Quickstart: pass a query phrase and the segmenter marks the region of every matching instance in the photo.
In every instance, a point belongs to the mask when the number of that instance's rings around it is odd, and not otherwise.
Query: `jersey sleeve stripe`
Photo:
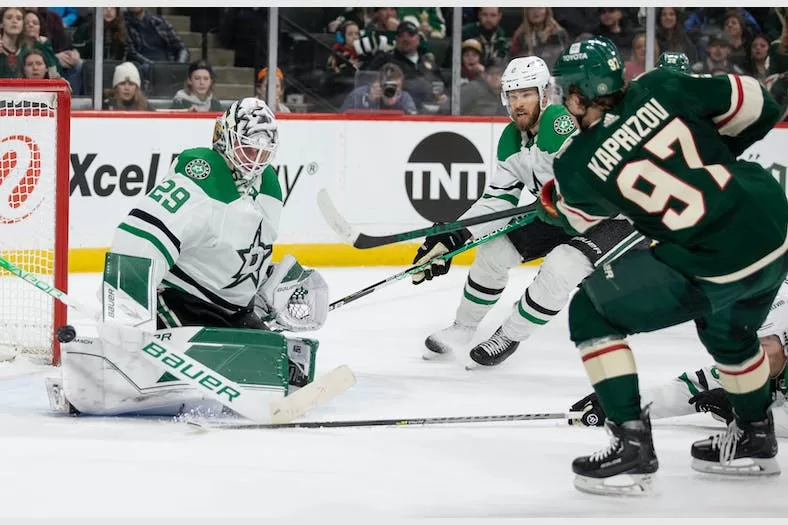
[[[485,199],[495,198],[503,200],[512,204],[515,206],[519,203],[519,199],[512,195],[504,193],[499,195],[489,194],[491,193],[486,193],[481,197]]]
[[[180,241],[167,227],[163,222],[154,216],[138,208],[133,208],[129,214],[129,215],[153,226],[162,232],[172,243],[177,250],[180,251]]]
[[[595,217],[587,214],[576,208],[574,208],[568,205],[561,199],[556,204],[557,208],[563,213],[572,227],[578,232],[582,233],[608,217]]]
[[[193,287],[201,293],[211,302],[230,311],[236,312],[246,307],[246,305],[241,306],[231,303],[205,287],[201,285],[177,266],[173,266],[170,271],[171,275],[178,278],[184,283]]]
[[[522,190],[524,187],[524,183],[520,182],[505,187],[490,185],[490,189],[500,190],[501,191]]]
[[[149,242],[160,252],[170,268],[174,265],[174,258],[168,251],[160,240],[155,236],[148,232],[132,226],[126,223],[121,223],[118,227],[119,229]]]
[[[736,75],[727,75],[732,87],[731,106],[728,112],[712,119],[717,126],[720,134],[728,136],[737,136],[749,126],[758,120],[762,113],[764,103],[762,90],[757,80],[751,77],[743,77]]]

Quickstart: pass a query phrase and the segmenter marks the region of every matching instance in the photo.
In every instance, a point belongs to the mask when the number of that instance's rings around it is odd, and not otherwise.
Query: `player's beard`
[[[531,110],[522,114],[514,113],[512,117],[517,128],[522,132],[530,131],[538,123],[540,115],[540,108],[537,106]]]

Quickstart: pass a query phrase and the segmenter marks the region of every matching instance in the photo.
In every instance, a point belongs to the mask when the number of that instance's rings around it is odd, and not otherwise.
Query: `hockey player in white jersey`
[[[635,246],[645,248],[648,242],[624,220],[607,220],[581,237],[572,237],[560,229],[537,219],[514,231],[479,246],[468,276],[453,325],[426,337],[425,360],[457,351],[468,346],[479,324],[501,296],[508,281],[508,271],[524,261],[545,257],[537,276],[514,306],[509,316],[491,337],[470,350],[470,358],[477,364],[488,366],[497,365],[509,357],[523,341],[551,319],[565,306],[572,291],[596,266]],[[514,207],[532,201],[543,185],[553,178],[552,160],[565,141],[577,131],[576,123],[564,106],[548,102],[549,71],[543,59],[534,56],[515,58],[508,64],[502,77],[501,99],[512,120],[503,131],[498,143],[496,170],[484,194],[461,218],[466,218]],[[421,264],[436,256],[455,249],[472,237],[477,238],[506,224],[505,219],[426,238],[416,255],[413,263]],[[425,272],[413,274],[413,283],[418,284],[448,272],[451,260],[435,262]]]
[[[306,385],[313,377],[317,341],[304,338],[290,338],[267,330],[312,331],[322,327],[328,311],[328,287],[318,272],[301,267],[293,257],[286,256],[277,264],[270,264],[283,204],[276,172],[270,165],[280,141],[276,118],[265,103],[253,97],[237,101],[217,120],[211,148],[193,148],[182,151],[158,185],[138,202],[116,229],[105,269],[103,292],[105,316],[150,309],[148,331],[185,345],[200,362],[258,391],[284,391]],[[192,390],[128,350],[118,346],[126,335],[110,324],[100,324],[100,338],[80,337],[63,345],[63,383],[58,392],[49,391],[54,404],[87,414],[176,413],[187,407],[209,404]]]
[[[732,408],[727,398],[715,366],[707,366],[693,372],[684,372],[672,380],[656,387],[643,391],[641,395],[643,406],[651,402],[650,416],[655,419],[682,416],[702,412],[709,412],[717,419],[730,423],[734,418]],[[769,361],[770,377],[770,386],[775,400],[772,411],[774,419],[775,432],[778,437],[788,438],[788,350],[788,279],[786,279],[772,305],[769,315],[758,331],[759,339]],[[582,412],[582,415],[569,423],[587,426],[602,426],[606,415],[593,392],[570,407],[573,412]]]

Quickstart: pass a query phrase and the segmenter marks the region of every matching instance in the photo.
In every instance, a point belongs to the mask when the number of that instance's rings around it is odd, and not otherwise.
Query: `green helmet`
[[[614,93],[624,88],[626,84],[624,77],[624,66],[615,44],[607,38],[599,36],[594,36],[586,40],[574,43],[564,50],[555,63],[552,72],[556,82],[566,95],[569,91],[570,86],[575,86],[583,96],[590,99]]]
[[[690,73],[690,64],[689,59],[686,54],[680,52],[666,51],[661,54],[656,65],[657,68],[666,68],[685,73]]]

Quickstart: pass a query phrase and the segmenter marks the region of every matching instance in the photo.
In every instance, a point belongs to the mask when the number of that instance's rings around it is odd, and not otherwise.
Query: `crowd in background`
[[[281,8],[277,38],[277,111],[397,111],[409,114],[450,114],[452,89],[451,19],[454,9],[462,9],[460,113],[464,115],[505,115],[500,99],[500,78],[508,60],[517,56],[539,55],[551,66],[564,48],[595,33],[612,39],[625,58],[626,79],[634,78],[646,71],[645,7],[576,7],[474,8],[394,7],[312,8]],[[100,8],[104,23],[103,60],[112,67],[105,75],[103,109],[197,111],[220,111],[233,97],[215,93],[218,69],[211,65],[213,49],[190,49],[159,8]],[[757,78],[780,103],[788,120],[788,7],[698,8],[661,7],[656,9],[655,61],[661,51],[681,51],[689,57],[693,74],[746,74]],[[69,82],[74,97],[90,99],[96,75],[94,63],[95,8],[9,7],[1,10],[0,35],[0,77],[63,78]],[[216,8],[175,8],[176,15],[190,15],[190,31],[215,38],[220,48],[233,51],[233,62],[223,69],[248,68],[248,95],[266,96],[268,53],[268,8]]]

